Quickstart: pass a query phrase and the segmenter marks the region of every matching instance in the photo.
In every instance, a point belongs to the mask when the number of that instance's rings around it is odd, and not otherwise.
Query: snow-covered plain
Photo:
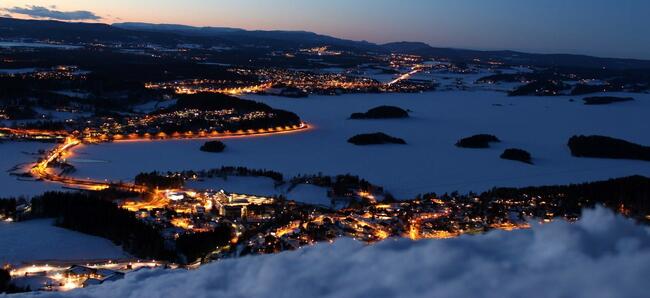
[[[129,180],[142,171],[162,170],[167,171],[208,169],[223,166],[242,166],[279,171],[289,177],[299,174],[312,174],[320,172],[330,175],[352,173],[382,186],[399,198],[407,198],[423,192],[480,191],[496,186],[521,186],[575,183],[637,174],[650,176],[650,163],[641,161],[576,158],[572,157],[566,144],[569,138],[576,134],[598,134],[625,139],[650,146],[650,122],[646,119],[650,112],[650,94],[620,94],[634,97],[637,101],[601,106],[585,106],[579,97],[508,97],[503,92],[480,91],[456,91],[413,94],[377,94],[330,96],[312,96],[303,100],[269,96],[247,96],[277,108],[294,111],[315,129],[293,134],[224,140],[228,147],[224,153],[214,154],[198,151],[204,140],[188,140],[116,143],[86,146],[76,149],[77,158],[109,161],[104,163],[74,163],[78,170],[75,176]],[[412,118],[399,120],[349,120],[350,113],[361,112],[380,105],[393,105],[412,110]],[[381,131],[406,140],[409,145],[353,146],[345,141],[354,134]],[[503,142],[485,150],[461,149],[454,146],[457,140],[477,133],[488,133],[497,135]],[[512,147],[522,148],[532,153],[535,166],[499,159],[503,150]]]
[[[17,166],[25,167],[32,163],[36,162],[40,156],[38,153],[39,150],[47,150],[55,146],[55,144],[49,143],[27,142],[0,142],[0,198],[14,197],[18,197],[22,196],[29,197],[41,194],[46,191],[51,190],[61,190],[60,185],[34,181],[21,181],[18,177],[10,175],[10,172]]]
[[[587,211],[584,218],[576,224],[558,222],[514,232],[496,231],[481,236],[465,236],[454,239],[413,242],[409,240],[389,240],[367,247],[356,241],[344,239],[332,244],[322,244],[296,251],[270,255],[225,260],[206,265],[194,271],[143,271],[127,275],[123,280],[65,293],[31,293],[26,296],[49,297],[303,297],[498,297],[590,297],[647,297],[648,290],[647,279],[650,273],[650,231],[603,209]]]
[[[10,263],[15,264],[32,261],[57,260],[55,261],[108,259],[125,258],[129,256],[107,239],[88,235],[53,226],[53,220],[47,219],[12,223],[0,222],[0,264]]]

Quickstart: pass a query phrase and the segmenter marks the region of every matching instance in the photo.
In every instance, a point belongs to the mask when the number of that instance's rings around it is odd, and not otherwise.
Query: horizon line
[[[239,27],[234,27],[210,25],[190,25],[179,23],[161,23],[136,21],[110,22],[105,22],[103,18],[96,21],[90,20],[63,20],[48,18],[26,18],[10,16],[0,16],[0,19],[10,19],[26,21],[44,21],[75,24],[101,24],[113,27],[120,27],[114,25],[123,24],[165,25],[174,26],[181,26],[198,29],[207,28],[211,28],[239,30],[249,32],[298,32],[309,33],[338,39],[347,41],[360,42],[366,42],[374,45],[381,46],[397,43],[419,43],[433,48],[457,50],[465,50],[483,52],[511,52],[535,55],[565,55],[582,56],[603,59],[613,59],[643,61],[650,61],[650,58],[638,58],[626,56],[604,56],[589,54],[580,51],[574,53],[570,53],[571,50],[555,50],[546,52],[532,49],[492,48],[458,47],[433,45],[424,41],[418,41],[400,40],[381,43],[370,41],[365,39],[359,40],[340,37],[333,35],[306,30],[269,29],[271,30],[259,29],[250,29]],[[139,31],[149,31],[143,30],[119,28],[124,30]],[[166,30],[159,30],[163,32]]]

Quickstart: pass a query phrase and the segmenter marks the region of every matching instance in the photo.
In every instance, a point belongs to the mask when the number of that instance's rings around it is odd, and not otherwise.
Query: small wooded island
[[[352,119],[391,119],[408,118],[409,116],[409,112],[401,108],[393,106],[380,106],[371,109],[364,113],[354,113],[349,117]]]
[[[599,97],[587,97],[583,99],[585,105],[605,105],[615,103],[631,101],[634,101],[634,98],[628,97],[620,97],[606,96],[603,96]]]
[[[509,148],[511,149],[506,149],[500,157],[503,159],[523,162],[529,164],[533,164],[532,162],[532,158],[530,153],[524,150],[515,148]]]
[[[214,141],[208,141],[203,144],[200,148],[201,151],[215,153],[219,153],[224,151],[226,147],[226,146],[223,142],[216,140]]]
[[[402,139],[390,136],[384,133],[378,132],[377,133],[361,134],[355,136],[349,139],[348,142],[357,145],[370,145],[391,144],[399,144],[404,145],[407,143]]]
[[[497,143],[501,141],[495,136],[487,134],[479,134],[473,136],[461,139],[456,144],[457,147],[466,148],[471,148],[475,149],[488,148],[490,147],[490,143]]]
[[[650,147],[637,144],[622,140],[604,136],[593,135],[591,136],[574,136],[569,140],[568,145],[573,156],[580,157],[608,158],[617,159],[629,159],[650,161]]]

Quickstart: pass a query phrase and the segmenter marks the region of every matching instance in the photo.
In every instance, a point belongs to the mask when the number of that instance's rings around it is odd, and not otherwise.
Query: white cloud
[[[144,271],[128,275],[125,280],[68,293],[48,293],[38,296],[85,297],[464,297],[647,297],[648,290],[647,279],[650,274],[650,231],[603,209],[585,211],[584,219],[575,224],[560,222],[534,227],[530,230],[511,232],[498,231],[479,236],[468,236],[455,239],[412,242],[408,240],[391,240],[368,247],[349,239],[341,240],[332,245],[324,244],[293,252],[223,261],[205,266],[195,271]]]

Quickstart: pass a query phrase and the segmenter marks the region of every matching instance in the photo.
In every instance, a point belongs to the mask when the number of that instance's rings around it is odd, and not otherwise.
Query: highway
[[[391,86],[404,80],[408,79],[412,76],[424,70],[426,68],[422,65],[416,65],[411,68],[411,71],[408,72],[401,75],[397,78],[387,84],[389,86]]]

